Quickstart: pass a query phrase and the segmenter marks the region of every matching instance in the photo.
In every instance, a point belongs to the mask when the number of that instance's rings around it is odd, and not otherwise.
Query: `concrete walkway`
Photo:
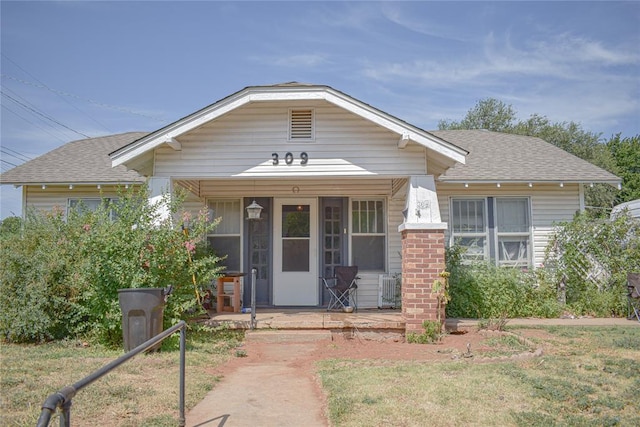
[[[305,357],[313,351],[314,346],[307,342],[319,339],[331,340],[330,331],[322,330],[289,331],[283,336],[280,331],[263,331],[247,332],[247,341],[262,343],[259,347],[260,354],[252,354],[247,358],[237,358],[231,362],[237,366],[229,366],[222,379],[186,417],[188,427],[287,426],[323,427],[328,425],[323,413],[323,401],[319,386],[315,382],[312,365],[303,366]],[[507,325],[530,326],[625,326],[640,327],[640,322],[625,319],[601,318],[577,318],[573,319],[509,319]],[[478,320],[472,319],[447,319],[447,330],[459,330],[477,327]],[[307,323],[326,323],[326,312],[317,312],[316,314],[304,313],[303,317]],[[272,323],[293,321],[291,313],[271,312],[268,316]],[[383,322],[394,323],[396,315],[390,315]],[[371,320],[370,315],[362,313],[362,317]]]
[[[314,383],[312,366],[305,369],[296,364],[315,348],[307,342],[285,343],[281,341],[261,347],[261,354],[244,364],[227,375],[186,416],[186,427],[244,427],[248,426],[317,427],[327,426],[323,411],[319,386]],[[330,334],[323,336],[329,341]]]

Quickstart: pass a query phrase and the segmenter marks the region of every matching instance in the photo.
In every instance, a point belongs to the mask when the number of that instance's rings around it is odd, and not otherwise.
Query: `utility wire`
[[[26,159],[22,157],[17,155],[5,150],[4,148],[0,148],[0,153],[1,153],[14,158],[21,161],[21,162],[25,162],[29,160],[30,159],[24,160]],[[18,154],[20,154],[19,152]]]
[[[35,80],[40,84],[40,87],[50,91],[55,94],[61,99],[68,104],[81,113],[85,115],[92,120],[97,124],[107,130],[108,132],[113,133],[113,131],[90,115],[87,112],[80,109],[73,104],[67,99],[63,98],[62,94],[57,91],[50,89],[46,84],[41,81],[18,64],[3,53],[1,53],[2,56],[13,64],[18,68]]]
[[[2,91],[1,94],[27,109],[40,116],[44,117],[44,118],[53,122],[64,128],[69,130],[77,134],[85,137],[90,139],[90,136],[76,130],[41,112],[36,109],[29,106]]]
[[[0,162],[5,163],[14,167],[15,167],[19,166],[15,164],[10,162],[3,159],[0,159]]]
[[[12,90],[5,86],[0,85],[4,91],[15,98],[20,100],[25,105],[17,105],[26,111],[26,113],[33,115],[33,111],[25,107],[29,107],[34,110],[40,111],[37,106],[36,106]],[[35,117],[56,133],[61,135],[66,141],[70,138],[75,138],[75,136],[71,137],[69,135],[64,129],[62,129],[53,122],[45,120],[41,117]]]
[[[64,139],[57,135],[55,135],[37,123],[35,123],[29,120],[11,109],[4,104],[2,104],[2,108],[3,108],[15,115],[19,118],[32,125],[38,128],[52,137],[63,143],[64,143],[68,142],[68,138]]]
[[[58,90],[42,85],[31,82],[18,78],[2,73],[0,76],[6,78],[16,81],[23,84],[45,89],[57,94],[70,97],[96,105],[101,107],[139,116],[144,117],[159,122],[166,123],[167,120],[128,109],[125,108],[104,103],[88,98],[84,98],[70,93]]]
[[[75,135],[71,136],[69,132],[49,121],[44,119],[44,118],[34,114],[27,108],[19,104],[13,104],[18,108],[17,112],[8,107],[8,102],[3,102],[2,106],[25,121],[37,127],[46,133],[63,142],[67,142],[71,139],[76,137]],[[18,98],[22,98],[18,95],[12,93],[12,95]],[[22,100],[25,104],[29,105],[28,101]],[[26,118],[30,116],[33,121]],[[26,117],[25,117],[22,113],[26,113]],[[32,108],[36,108],[35,106],[31,106]]]
[[[32,157],[19,152],[8,147],[2,147],[6,150],[22,157],[26,160],[23,161],[28,161],[33,159]]]

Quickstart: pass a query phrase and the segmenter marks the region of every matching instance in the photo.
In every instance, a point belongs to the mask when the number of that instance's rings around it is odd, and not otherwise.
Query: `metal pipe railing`
[[[179,410],[179,426],[184,427],[186,422],[185,415],[185,360],[186,338],[186,322],[180,321],[179,323],[155,336],[122,356],[99,369],[72,385],[63,388],[49,396],[43,404],[40,416],[37,423],[37,427],[44,427],[48,426],[52,415],[59,407],[61,412],[59,427],[70,427],[70,411],[73,397],[82,389],[108,373],[112,370],[164,340],[179,330],[180,330],[180,339]]]

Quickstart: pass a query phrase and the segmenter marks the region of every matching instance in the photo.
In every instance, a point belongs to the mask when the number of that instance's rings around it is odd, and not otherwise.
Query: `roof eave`
[[[183,134],[246,104],[253,102],[296,100],[324,100],[371,121],[397,134],[403,138],[408,139],[450,158],[455,161],[464,164],[467,151],[436,136],[394,117],[339,91],[327,86],[303,85],[299,86],[250,86],[192,114],[158,130],[110,154],[114,167],[125,163],[163,144],[168,143]]]
[[[443,183],[462,184],[564,184],[585,184],[589,185],[594,184],[608,184],[612,186],[617,187],[621,185],[622,181],[621,179],[602,179],[598,178],[587,180],[577,179],[559,179],[539,180],[533,179],[529,180],[489,179],[466,179],[460,178],[448,179],[445,177],[439,176],[438,181]]]

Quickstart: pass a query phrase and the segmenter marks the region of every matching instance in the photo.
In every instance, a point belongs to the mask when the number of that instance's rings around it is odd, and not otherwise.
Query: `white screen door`
[[[291,306],[318,306],[317,241],[317,199],[276,199],[274,209],[274,268],[273,301],[274,305]]]

